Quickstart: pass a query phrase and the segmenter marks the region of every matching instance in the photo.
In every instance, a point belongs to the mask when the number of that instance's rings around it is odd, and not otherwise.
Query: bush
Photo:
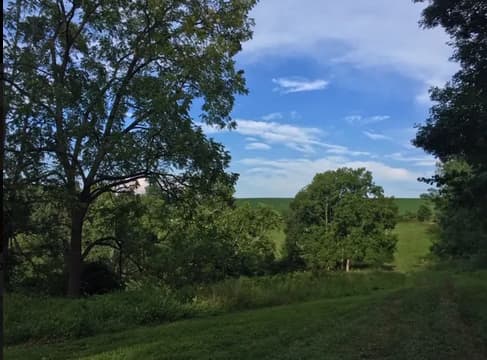
[[[399,220],[402,221],[407,221],[405,222],[413,221],[417,219],[417,213],[411,212],[413,211],[408,210],[399,216]]]
[[[418,208],[417,215],[417,219],[422,222],[425,222],[431,220],[433,214],[432,211],[428,205],[423,204]]]
[[[117,276],[105,263],[99,262],[88,262],[83,265],[83,271],[81,277],[81,290],[83,294],[88,295],[105,294],[120,289],[120,284]]]

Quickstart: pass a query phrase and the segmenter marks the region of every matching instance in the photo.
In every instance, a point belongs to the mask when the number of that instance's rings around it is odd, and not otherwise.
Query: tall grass
[[[329,274],[317,276],[305,272],[267,277],[231,279],[208,286],[188,288],[183,291],[176,292],[163,288],[142,289],[72,300],[63,298],[33,297],[10,293],[5,300],[5,338],[7,345],[31,341],[50,341],[84,337],[102,333],[127,330],[137,326],[157,324],[185,318],[206,316],[238,310],[295,303],[302,301],[368,294],[381,289],[392,289],[404,285],[405,275],[389,272],[367,272],[344,274]]]
[[[308,272],[298,272],[296,273],[256,278],[242,278],[220,282],[211,286],[202,288],[196,291],[197,298],[206,300],[218,308],[227,311],[288,304],[311,300],[369,294],[374,291],[399,287],[405,284],[405,276],[399,273],[371,272],[337,273],[314,275]]]

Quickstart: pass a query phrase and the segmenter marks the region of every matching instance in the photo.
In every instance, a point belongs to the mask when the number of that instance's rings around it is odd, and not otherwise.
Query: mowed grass
[[[409,359],[487,359],[487,272],[451,275],[447,272],[428,272],[412,275],[408,285],[399,290],[379,291],[371,295],[346,297],[247,311],[201,319],[186,320],[156,327],[132,329],[122,333],[101,336],[58,344],[42,345],[36,344],[5,349],[7,359],[235,359]]]
[[[237,204],[242,204],[247,203],[253,206],[263,205],[268,206],[278,211],[282,214],[285,215],[289,208],[292,198],[240,198],[236,200]],[[395,201],[399,209],[399,214],[404,214],[408,212],[416,213],[421,204],[428,204],[427,200],[416,198],[396,198]]]
[[[428,223],[415,222],[404,222],[396,224],[395,232],[398,237],[397,247],[393,263],[395,270],[402,272],[408,272],[420,269],[424,267],[427,264],[426,259],[430,252],[431,240],[432,235],[430,230],[433,225]]]

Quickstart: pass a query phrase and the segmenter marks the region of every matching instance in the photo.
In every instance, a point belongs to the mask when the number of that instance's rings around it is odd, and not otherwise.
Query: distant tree
[[[189,116],[195,100],[202,100],[202,122],[222,127],[234,125],[229,116],[234,103],[234,95],[246,92],[242,71],[235,70],[234,56],[241,48],[241,43],[251,37],[251,21],[247,16],[255,0],[181,0],[173,1],[119,0],[55,1],[13,0],[8,2],[4,16],[4,42],[6,79],[7,157],[21,156],[34,172],[24,172],[20,175],[29,182],[54,183],[60,188],[70,220],[70,234],[68,264],[68,295],[75,297],[80,294],[80,279],[82,267],[83,227],[88,208],[101,194],[112,191],[143,178],[152,178],[168,191],[188,186],[203,188],[216,181],[234,182],[235,177],[224,173],[230,158],[221,145],[207,138]]]
[[[365,262],[369,264],[378,265],[391,260],[395,249],[396,239],[392,232],[396,222],[398,210],[392,199],[384,197],[383,189],[373,183],[372,174],[364,169],[353,169],[344,168],[334,171],[328,171],[315,176],[312,183],[299,192],[291,203],[289,216],[287,220],[286,239],[287,256],[297,265],[301,264],[312,269],[334,269],[341,268],[348,271],[351,267],[352,263]]]
[[[429,221],[431,218],[433,214],[431,209],[428,205],[422,204],[421,204],[417,211],[417,215],[416,216],[419,221],[424,222]]]

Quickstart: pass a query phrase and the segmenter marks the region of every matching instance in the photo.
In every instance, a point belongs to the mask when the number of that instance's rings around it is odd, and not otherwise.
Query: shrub
[[[104,294],[120,289],[120,284],[117,276],[104,262],[88,262],[83,265],[83,271],[81,277],[81,292],[87,295]]]
[[[433,214],[432,211],[428,205],[423,204],[418,208],[417,215],[417,219],[422,222],[425,222],[431,220]]]

